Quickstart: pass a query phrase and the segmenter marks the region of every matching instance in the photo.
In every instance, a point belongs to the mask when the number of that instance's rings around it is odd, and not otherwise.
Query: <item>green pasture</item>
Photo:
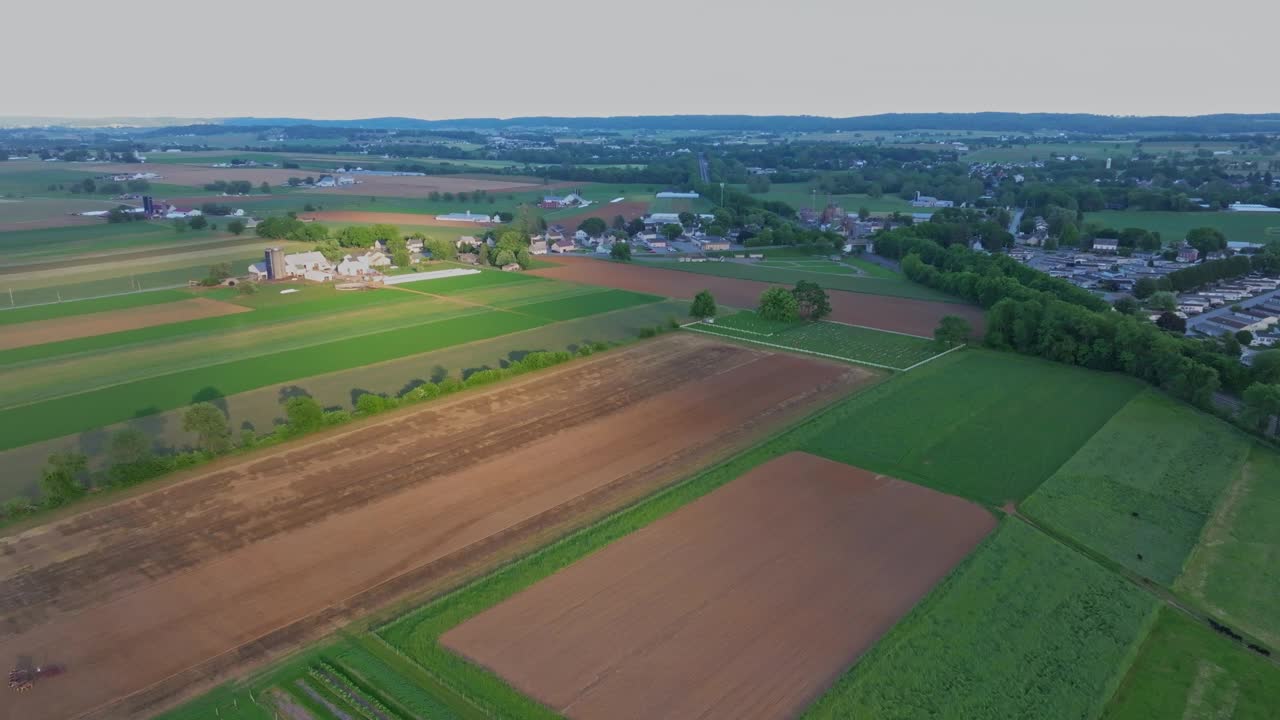
[[[446,277],[402,283],[393,287],[427,293],[441,295],[460,295],[472,290],[488,287],[550,282],[543,278],[522,273],[505,272],[496,270],[483,270],[475,274]]]
[[[942,352],[933,341],[912,336],[833,322],[804,322],[781,324],[766,320],[751,312],[743,312],[717,319],[714,324],[702,323],[687,326],[690,330],[786,349],[896,370],[905,370],[930,359]]]
[[[119,202],[106,199],[91,199],[40,197],[26,197],[19,199],[0,199],[0,223],[20,223],[57,218],[66,218],[75,213],[87,211],[108,210],[118,206]]]
[[[831,272],[825,269],[806,269],[732,261],[678,262],[664,261],[640,261],[647,266],[700,274],[784,284],[793,284],[801,280],[815,282],[824,289],[943,302],[964,302],[942,292],[909,281],[903,276],[878,277],[867,275],[851,275],[846,272]]]
[[[1142,386],[1134,380],[1030,358],[968,348],[936,360],[861,393],[829,412],[826,427],[808,438],[801,449],[836,460],[993,505],[1026,498],[1096,433]]]
[[[166,244],[194,243],[234,237],[228,233],[208,230],[178,232],[170,222],[146,221],[112,224],[102,220],[94,224],[0,232],[0,251],[3,255],[0,265],[16,265],[22,262],[47,261],[75,257],[88,253],[100,253],[114,250],[145,249]]]
[[[1155,718],[1230,718],[1234,720],[1268,720],[1275,717],[1280,696],[1280,668],[1173,609],[1162,608],[1133,665],[1103,714],[1103,720],[1147,720]]]
[[[808,181],[797,183],[772,183],[767,193],[751,193],[752,196],[762,200],[771,200],[784,202],[797,209],[810,208],[821,210],[830,202],[842,208],[847,212],[856,213],[863,207],[873,213],[888,214],[896,211],[904,213],[928,211],[924,209],[915,209],[911,207],[910,202],[893,195],[883,195],[879,197],[873,197],[863,194],[835,194],[829,195]],[[747,192],[746,185],[731,185],[727,187],[743,192]]]
[[[1226,624],[1248,632],[1265,643],[1274,651],[1280,651],[1280,581],[1280,495],[1280,452],[1255,443],[1238,475],[1232,477],[1185,568],[1173,587],[1176,593],[1188,598]]]
[[[1220,212],[1103,211],[1086,213],[1084,221],[1101,224],[1116,229],[1134,227],[1160,233],[1163,242],[1168,245],[1181,241],[1191,229],[1202,227],[1213,227],[1224,233],[1229,241],[1265,243],[1280,240],[1280,213]]]
[[[1224,487],[1238,475],[1252,442],[1232,426],[1149,389],[1138,394],[1112,418],[1021,506],[1021,511],[1041,522],[1142,576],[1168,586],[1178,577]]]
[[[36,274],[0,276],[0,306],[11,304],[16,307],[89,299],[184,286],[190,281],[205,278],[211,265],[225,262],[230,263],[234,272],[241,273],[251,264],[262,260],[261,252],[254,254],[243,248],[233,248],[197,260],[191,256],[175,256],[163,262],[131,264],[127,263],[114,263],[82,273],[41,273],[36,280]],[[76,281],[46,284],[61,277],[68,279],[83,278]]]
[[[196,296],[185,290],[159,290],[152,292],[142,292],[96,299],[75,301],[9,309],[0,308],[0,325],[9,325],[126,309],[190,299]],[[0,360],[0,365],[4,364],[4,360]]]
[[[1124,580],[1015,519],[1006,519],[994,534],[868,652],[843,678],[806,713],[805,718],[863,718],[916,720],[925,717],[1004,720],[1009,718],[1070,719],[1096,717],[1107,701],[1155,612],[1155,599]]]

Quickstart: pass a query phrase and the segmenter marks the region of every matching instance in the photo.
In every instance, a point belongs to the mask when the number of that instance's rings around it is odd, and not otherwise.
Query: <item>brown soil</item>
[[[0,338],[0,350],[4,350],[97,335],[239,313],[250,312],[251,308],[206,298],[194,298],[162,304],[31,322],[8,326]]]
[[[605,221],[610,227],[614,218],[620,215],[628,220],[646,215],[649,203],[637,201],[624,201],[616,203],[607,203],[592,205],[585,211],[564,217],[552,217],[547,220],[549,224],[562,224],[571,231],[576,230],[581,222],[590,217],[597,217]]]
[[[223,463],[177,483],[0,539],[0,658],[28,654],[42,662],[64,664],[69,674],[48,691],[0,695],[0,718],[141,717],[325,634],[348,621],[407,595],[448,587],[695,470],[870,377],[850,368],[713,342],[691,334],[674,335],[402,412],[265,453]]]
[[[443,644],[494,670],[518,688],[570,718],[794,718],[957,564],[995,525],[995,518],[980,506],[915,485],[801,453],[792,453],[763,465],[730,484],[581,561],[444,634]]]
[[[698,291],[709,290],[720,305],[741,308],[757,307],[760,294],[772,285],[766,282],[729,278],[596,260],[588,258],[560,257],[551,260],[562,267],[531,271],[535,274],[557,279],[612,287],[690,300]],[[930,337],[944,315],[957,315],[969,320],[978,338],[985,332],[985,319],[982,310],[972,306],[831,290],[832,320],[922,336]]]
[[[14,221],[0,222],[0,232],[53,228],[101,224],[105,222],[104,218],[88,217],[65,214],[59,214],[51,217],[22,221]]]

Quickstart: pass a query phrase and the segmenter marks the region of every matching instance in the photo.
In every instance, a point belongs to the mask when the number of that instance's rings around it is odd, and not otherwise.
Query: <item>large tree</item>
[[[799,318],[799,304],[794,294],[785,288],[777,287],[771,287],[763,292],[760,297],[758,311],[761,316],[767,319],[784,322],[794,321]]]
[[[831,307],[828,295],[820,286],[813,282],[801,280],[797,282],[792,292],[797,301],[800,316],[812,320],[817,320],[830,314]]]
[[[1242,396],[1245,404],[1244,413],[1244,421],[1256,429],[1266,429],[1272,415],[1280,415],[1280,384],[1274,384],[1254,383],[1247,388]]]
[[[669,223],[662,226],[661,233],[669,241],[674,241],[682,235],[684,231],[682,226],[677,223]]]
[[[319,429],[323,424],[324,411],[318,401],[308,395],[295,395],[284,402],[289,431],[294,434],[302,434]]]
[[[84,495],[87,490],[80,480],[80,476],[87,467],[87,459],[84,454],[73,452],[55,452],[49,458],[47,467],[42,470],[40,484],[45,496],[46,504],[56,507]]]
[[[1171,312],[1175,310],[1177,304],[1176,297],[1171,292],[1165,291],[1160,291],[1151,295],[1147,302],[1150,307],[1156,310]]]
[[[1210,253],[1224,250],[1227,246],[1227,240],[1224,234],[1216,228],[1208,227],[1193,228],[1187,233],[1186,240],[1189,245],[1199,251],[1201,258],[1206,258]]]
[[[1157,319],[1156,324],[1160,329],[1181,334],[1186,332],[1186,320],[1173,312],[1165,311]]]
[[[1144,277],[1138,279],[1135,283],[1133,293],[1136,298],[1140,299],[1144,299],[1148,298],[1156,292],[1158,288],[1155,279],[1148,277]]]
[[[231,448],[231,436],[226,417],[220,409],[210,403],[202,402],[191,406],[183,415],[182,426],[184,431],[196,434],[200,447],[209,453],[218,454],[225,452]]]
[[[934,333],[935,340],[940,346],[951,347],[967,343],[972,331],[970,323],[962,317],[953,315],[947,315],[942,317]]]
[[[620,241],[613,244],[610,251],[610,257],[615,260],[626,262],[631,260],[632,254],[629,243]]]
[[[1254,356],[1251,363],[1253,375],[1257,382],[1269,384],[1275,384],[1280,383],[1280,348],[1261,352]]]
[[[598,237],[602,235],[607,231],[608,227],[606,223],[602,218],[596,217],[588,217],[581,222],[577,229],[587,233],[591,237]]]
[[[702,290],[695,297],[692,304],[690,314],[693,317],[704,319],[714,317],[717,313],[717,308],[716,303],[711,293],[707,290]]]

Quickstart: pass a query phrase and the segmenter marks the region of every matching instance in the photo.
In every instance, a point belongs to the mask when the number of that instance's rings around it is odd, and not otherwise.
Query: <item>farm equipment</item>
[[[15,668],[10,671],[8,677],[9,688],[18,692],[25,692],[32,689],[36,680],[55,676],[62,673],[62,667],[55,665],[37,666],[27,657],[20,657]]]

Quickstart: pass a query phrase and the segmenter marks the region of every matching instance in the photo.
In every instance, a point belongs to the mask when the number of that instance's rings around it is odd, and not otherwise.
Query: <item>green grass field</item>
[[[84,253],[131,249],[140,249],[174,243],[197,242],[233,238],[228,232],[205,230],[179,232],[168,222],[141,222],[110,224],[104,221],[99,224],[12,231],[0,233],[0,266],[19,265],[25,262],[48,261],[75,257]]]
[[[1131,584],[1016,520],[1006,519],[995,533],[886,636],[806,714],[805,718],[864,718],[913,720],[925,717],[1004,720],[1009,718],[1068,719],[1095,717],[1110,696],[1127,659],[1154,612],[1155,600]]]
[[[458,295],[470,290],[500,285],[511,285],[541,282],[548,282],[546,279],[522,273],[511,273],[492,270],[473,274],[417,281],[399,284],[395,287],[422,292],[443,295]]]
[[[1280,452],[1255,444],[1240,472],[1231,482],[1174,587],[1174,591],[1217,616],[1221,621],[1250,633],[1263,641],[1274,650],[1280,650],[1280,574],[1280,521]]]
[[[1178,577],[1223,489],[1239,472],[1252,442],[1229,425],[1149,389],[1133,398],[1021,506],[1021,510],[1041,523],[1068,536],[1138,574],[1168,586]]]
[[[126,309],[190,299],[196,295],[184,290],[161,290],[157,291],[127,294],[91,300],[84,300],[9,309],[0,309],[0,325],[8,325]]]
[[[1274,240],[1280,240],[1280,213],[1218,212],[1155,212],[1133,211],[1103,211],[1085,214],[1086,222],[1099,223],[1117,229],[1135,227],[1159,232],[1166,245],[1182,240],[1190,229],[1201,227],[1214,227],[1223,232],[1229,241],[1238,241],[1263,243]]]
[[[718,319],[714,324],[700,323],[687,326],[690,330],[786,349],[896,370],[905,370],[936,356],[942,352],[931,340],[873,329],[826,321],[793,323],[779,323],[762,318],[749,310]]]
[[[1129,379],[1014,355],[966,348],[864,391],[827,415],[828,428],[806,440],[803,450],[993,505],[1024,499],[1061,466],[1143,386]]]
[[[649,266],[700,274],[786,284],[793,284],[801,280],[815,282],[825,289],[943,302],[958,303],[962,301],[952,296],[909,281],[905,277],[896,274],[887,276],[853,275],[843,272],[780,266],[775,263],[767,265],[731,261],[715,262],[683,263],[666,260],[645,260],[641,258],[636,262]]]
[[[1276,717],[1280,688],[1280,669],[1174,610],[1164,608],[1159,613],[1157,621],[1141,648],[1134,664],[1102,716],[1104,720],[1146,720],[1154,718],[1230,718],[1234,720],[1267,720]]]
[[[188,282],[206,277],[212,265],[225,262],[231,265],[234,272],[243,273],[250,264],[261,261],[262,255],[246,248],[232,248],[157,257],[154,262],[138,263],[114,263],[73,269],[84,272],[50,271],[0,276],[0,306],[21,307],[56,303],[186,286]]]
[[[751,196],[761,199],[785,202],[797,209],[815,207],[819,210],[823,209],[828,201],[841,207],[847,212],[856,212],[864,207],[873,213],[888,214],[896,211],[905,213],[916,212],[928,212],[928,209],[913,209],[909,202],[893,195],[884,195],[874,198],[864,194],[829,195],[819,190],[816,195],[811,192],[815,187],[813,183],[803,182],[799,183],[772,183],[768,192]],[[735,185],[731,188],[747,193],[745,185]]]

